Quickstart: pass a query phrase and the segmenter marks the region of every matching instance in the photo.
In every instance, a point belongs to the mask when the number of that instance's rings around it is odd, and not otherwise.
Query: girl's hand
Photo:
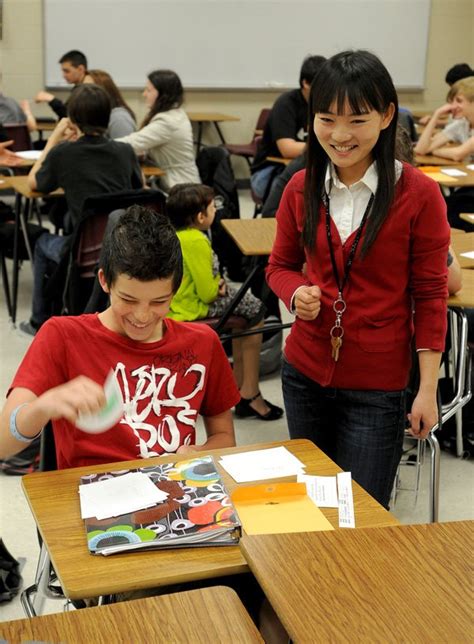
[[[321,291],[319,287],[315,285],[311,286],[304,286],[299,288],[296,292],[294,299],[294,307],[296,315],[301,319],[308,321],[316,319],[320,311],[321,303],[320,304]]]
[[[54,95],[48,92],[44,91],[39,91],[41,92],[38,92],[35,98],[35,102],[39,103],[44,102],[50,102],[54,99]]]
[[[221,297],[226,295],[226,283],[224,279],[222,277],[220,281],[219,280],[218,292],[218,296],[222,296]]]
[[[413,403],[411,411],[408,415],[408,419],[410,423],[410,433],[416,438],[425,439],[431,430],[438,422],[438,409],[436,397],[436,393],[430,395],[419,392]]]

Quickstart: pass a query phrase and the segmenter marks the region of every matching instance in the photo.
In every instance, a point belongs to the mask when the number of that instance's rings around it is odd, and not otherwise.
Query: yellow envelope
[[[441,172],[429,172],[424,174],[428,177],[439,183],[457,183],[457,178],[445,174]]]
[[[305,483],[274,483],[251,486],[243,486],[236,489],[231,496],[232,500],[241,520],[245,532],[250,535],[334,530],[334,528],[321,511],[307,495]]]

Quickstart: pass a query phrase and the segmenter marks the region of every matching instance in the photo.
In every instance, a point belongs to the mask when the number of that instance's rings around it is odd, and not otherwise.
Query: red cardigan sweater
[[[305,171],[296,173],[286,187],[277,215],[277,234],[267,270],[267,278],[270,286],[289,308],[292,296],[299,286],[317,284],[322,292],[320,313],[313,322],[296,319],[285,346],[285,358],[299,371],[321,385],[346,389],[399,390],[406,386],[411,362],[411,341],[414,331],[416,347],[442,352],[446,333],[447,258],[450,236],[445,203],[436,182],[405,163],[397,187],[394,202],[376,240],[363,260],[360,256],[364,235],[361,239],[344,293],[347,308],[342,318],[344,337],[337,364],[331,357],[330,331],[335,319],[332,305],[338,293],[331,263],[325,226],[325,213],[321,212],[317,229],[315,251],[312,255],[302,245],[301,236],[304,220],[304,204],[303,195]],[[333,244],[339,273],[342,277],[355,230],[342,245],[335,223],[331,221]],[[306,261],[306,276],[301,273]]]

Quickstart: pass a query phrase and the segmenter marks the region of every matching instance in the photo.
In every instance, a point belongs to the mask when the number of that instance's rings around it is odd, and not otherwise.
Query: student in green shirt
[[[178,184],[171,189],[167,205],[168,214],[177,231],[183,253],[183,279],[180,287],[172,300],[169,316],[175,320],[192,321],[210,317],[220,317],[235,294],[219,273],[218,262],[206,233],[212,225],[216,213],[213,190],[207,186],[199,184]],[[259,363],[262,338],[261,333],[232,340],[234,375],[241,394],[241,401],[234,407],[237,417],[256,417],[262,420],[276,420],[282,416],[283,410],[264,399],[259,390]],[[249,329],[257,328],[263,326],[264,304],[250,293],[246,294],[233,313],[245,318]]]

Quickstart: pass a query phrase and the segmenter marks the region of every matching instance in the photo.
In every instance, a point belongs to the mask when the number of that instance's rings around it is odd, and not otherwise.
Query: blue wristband
[[[17,440],[21,442],[30,443],[41,434],[42,430],[39,433],[32,437],[27,437],[20,433],[17,427],[16,422],[16,418],[18,413],[20,409],[30,403],[23,403],[18,406],[11,412],[10,417],[9,427],[11,435]]]

